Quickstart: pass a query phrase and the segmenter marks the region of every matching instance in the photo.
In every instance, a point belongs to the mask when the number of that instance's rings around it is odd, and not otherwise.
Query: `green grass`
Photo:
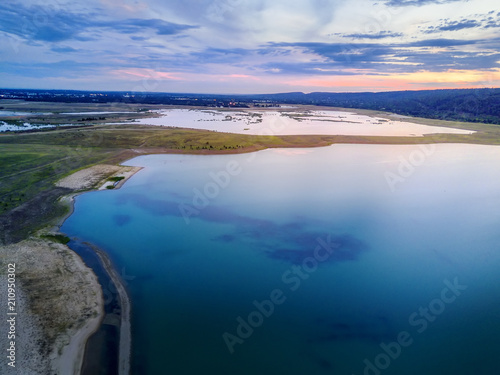
[[[64,235],[58,234],[47,234],[39,236],[42,238],[55,242],[66,244],[69,242],[70,242],[70,238]]]
[[[169,128],[150,126],[124,125],[106,125],[79,129],[62,129],[55,131],[14,135],[5,135],[0,137],[0,144],[11,143],[61,145],[77,147],[106,148],[114,149],[119,148],[161,148],[185,150],[225,150],[251,147],[260,142],[285,144],[277,137],[267,137],[224,133],[220,133],[211,131]]]
[[[108,178],[108,182],[109,181],[117,182],[122,180],[126,177],[120,176],[114,176],[116,177],[112,177]]]
[[[100,161],[106,158],[110,153],[105,150],[82,148],[76,149],[70,146],[37,144],[1,143],[4,137],[0,137],[0,215],[18,206],[32,198],[41,191],[52,188],[57,180],[77,169]],[[9,136],[16,140],[16,136]]]

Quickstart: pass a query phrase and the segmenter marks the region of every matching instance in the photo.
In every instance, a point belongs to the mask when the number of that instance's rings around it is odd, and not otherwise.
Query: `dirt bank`
[[[65,375],[78,374],[81,366],[86,340],[97,328],[102,318],[103,310],[103,300],[101,288],[94,274],[73,251],[64,245],[37,239],[30,239],[14,244],[0,247],[0,258],[3,268],[0,272],[0,283],[2,288],[7,281],[5,264],[16,263],[17,326],[19,335],[16,335],[17,357],[16,374],[56,374]],[[3,355],[0,361],[1,372],[9,374]],[[3,333],[7,326],[4,322],[0,327]],[[2,303],[2,309],[6,309],[7,303]]]

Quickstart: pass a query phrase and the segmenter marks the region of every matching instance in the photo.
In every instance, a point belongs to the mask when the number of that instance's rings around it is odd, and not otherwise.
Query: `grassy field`
[[[94,125],[104,123],[128,121],[146,117],[153,117],[158,116],[154,113],[148,113],[149,110],[159,109],[160,107],[155,105],[115,103],[98,104],[86,103],[67,103],[33,102],[27,102],[20,100],[2,100],[0,103],[0,110],[5,111],[28,113],[28,115],[12,116],[1,119],[9,123],[24,122],[28,122],[36,124],[54,124]],[[84,112],[110,112],[112,113],[92,114],[94,113],[87,114]]]
[[[96,124],[81,128],[61,128],[54,130],[30,133],[0,134],[0,224],[5,232],[7,226],[11,231],[22,227],[22,235],[16,235],[11,238],[21,238],[52,218],[60,216],[64,209],[55,205],[59,193],[68,193],[67,189],[63,190],[54,188],[54,183],[61,178],[79,169],[100,163],[117,164],[140,154],[165,153],[217,154],[224,153],[240,153],[278,147],[310,147],[325,146],[336,143],[381,144],[454,143],[468,143],[500,145],[500,126],[475,124],[470,124],[411,118],[412,122],[441,126],[451,126],[478,131],[471,135],[438,134],[421,137],[322,136],[318,135],[296,136],[264,136],[222,133],[210,131],[127,124],[121,125]],[[15,110],[18,105],[24,111],[49,111],[53,113],[60,111],[118,111],[126,109],[124,105],[93,106],[88,104],[78,106],[73,104],[31,103],[29,108],[23,103],[14,103],[9,110]],[[377,112],[362,111],[360,113],[382,117],[390,115]],[[43,208],[43,214],[36,214]],[[27,220],[29,225],[23,224]]]
[[[41,191],[52,188],[54,183],[63,176],[81,167],[98,162],[111,154],[104,150],[75,149],[69,146],[34,144],[0,144],[0,164],[1,168],[0,179],[0,214],[12,209],[32,198]]]

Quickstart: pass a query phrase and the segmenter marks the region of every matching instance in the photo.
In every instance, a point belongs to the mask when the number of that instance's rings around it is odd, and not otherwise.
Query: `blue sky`
[[[381,0],[377,1],[353,0],[214,0],[122,0],[50,1],[26,0],[22,2],[3,0],[0,6],[0,87],[20,88],[69,89],[210,93],[264,93],[298,91],[376,91],[474,87],[498,87],[500,82],[500,5],[497,0]]]

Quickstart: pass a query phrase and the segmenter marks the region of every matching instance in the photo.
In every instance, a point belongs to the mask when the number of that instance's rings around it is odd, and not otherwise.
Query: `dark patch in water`
[[[333,369],[333,366],[331,362],[323,358],[318,358],[317,361],[318,364],[323,370],[328,371]]]
[[[216,237],[212,240],[228,243],[238,240],[253,244],[255,248],[261,251],[270,258],[294,264],[301,264],[307,257],[315,257],[315,252],[321,238],[332,250],[325,262],[332,263],[345,261],[356,260],[360,254],[367,249],[366,245],[358,239],[346,234],[333,237],[325,233],[309,230],[304,219],[299,219],[293,222],[284,224],[277,224],[272,221],[240,215],[229,209],[211,204],[206,207],[187,214],[202,220],[217,223],[230,224],[235,227],[234,232]],[[120,198],[120,202],[125,203],[129,201],[145,210],[156,215],[166,215],[178,217],[182,217],[182,212],[178,203],[150,198],[136,194],[128,194]],[[126,219],[114,217],[124,223]]]
[[[113,216],[113,219],[117,226],[122,226],[130,222],[131,220],[131,216],[122,214],[118,214]]]
[[[214,238],[214,241],[219,241],[228,243],[233,242],[236,240],[235,236],[227,234],[226,234]]]
[[[284,261],[299,265],[308,257],[316,258],[319,250],[320,256],[318,260],[323,258],[326,253],[319,243],[321,239],[328,244],[331,251],[323,262],[332,263],[356,260],[359,255],[368,247],[361,241],[349,235],[343,235],[334,237],[330,237],[316,233],[302,233],[289,239],[292,246],[298,246],[298,248],[278,249],[270,249],[265,252],[270,258]]]
[[[371,318],[367,318],[365,321],[358,323],[334,322],[327,323],[321,319],[321,330],[322,334],[308,340],[311,343],[322,343],[351,340],[363,340],[378,343],[395,339],[395,334],[391,328],[388,319],[385,317],[375,317]]]
[[[126,203],[130,202],[139,207],[153,214],[162,216],[166,215],[175,216],[179,216],[181,215],[177,204],[173,202],[155,199],[151,199],[147,197],[137,194],[127,194],[119,198],[119,203]]]
[[[339,330],[349,330],[350,328],[351,327],[347,324],[343,323],[334,323],[333,325],[332,323],[332,328]]]
[[[236,239],[250,243],[254,243],[256,248],[263,251],[269,258],[300,265],[307,257],[314,257],[317,252],[316,248],[320,245],[320,240],[324,241],[332,250],[325,262],[331,263],[352,260],[356,260],[361,252],[367,250],[367,246],[360,240],[350,235],[345,234],[332,237],[327,234],[307,229],[305,222],[297,221],[285,224],[277,224],[271,221],[240,216],[227,210],[214,207],[207,211],[203,218],[220,222],[231,223],[236,227],[235,232],[214,238],[215,241],[230,242]],[[319,252],[324,255],[324,249]]]
[[[119,331],[117,327],[109,325],[102,324],[98,331],[91,336],[87,342],[86,347],[86,351],[81,371],[81,375],[108,375],[119,374],[118,370],[119,364],[118,366],[119,357],[118,353],[119,347]]]
[[[443,262],[449,265],[455,265],[455,263],[445,252],[436,250],[437,249],[431,249],[432,254],[438,259]]]

